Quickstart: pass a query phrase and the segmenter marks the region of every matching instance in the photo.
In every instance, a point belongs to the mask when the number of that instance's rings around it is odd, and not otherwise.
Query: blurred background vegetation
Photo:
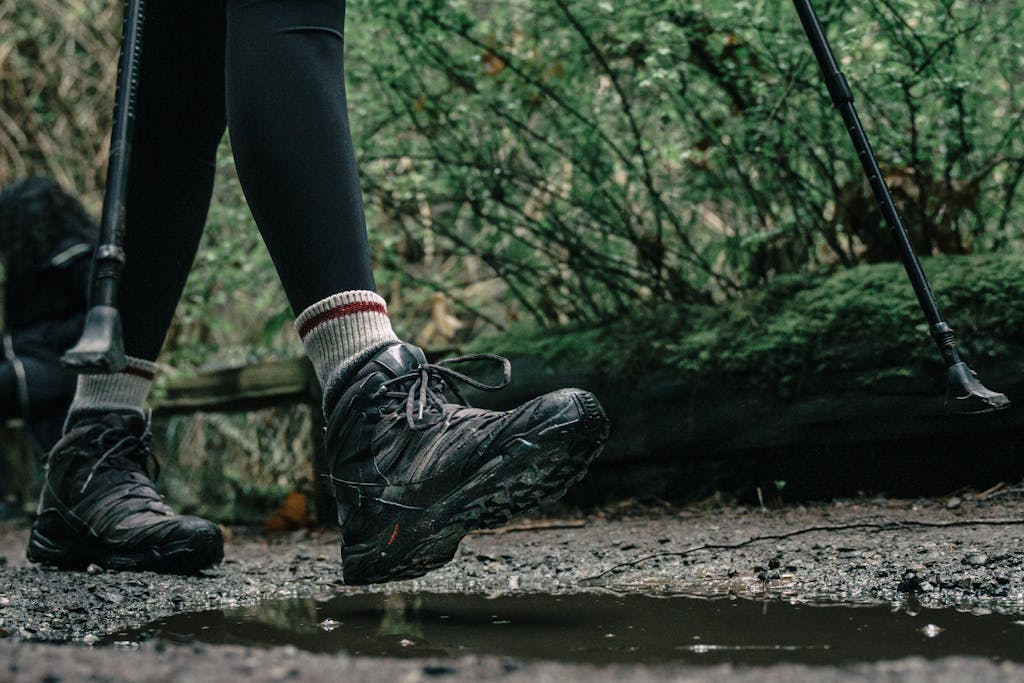
[[[794,281],[897,258],[837,114],[832,110],[792,5],[774,0],[611,1],[529,0],[349,0],[346,40],[350,112],[364,189],[377,279],[401,335],[433,349],[460,349],[487,333],[558,328],[591,331],[579,338],[596,345],[605,326],[652,327],[663,337],[764,292],[796,291]],[[867,0],[856,3],[820,0],[816,6],[856,93],[858,107],[922,255],[1020,252],[1024,166],[1024,7],[1013,0]],[[49,174],[78,194],[97,216],[102,198],[121,6],[109,0],[0,0],[0,185],[29,174]],[[207,232],[161,359],[173,374],[302,352],[291,328],[292,315],[238,187],[225,141]]]
[[[782,273],[817,273],[895,257],[845,134],[825,95],[812,57],[790,3],[763,1],[643,2],[350,0],[346,41],[351,114],[368,208],[378,279],[404,334],[432,346],[455,346],[482,332],[515,325],[599,324],[667,303],[682,308],[737,299]],[[820,1],[817,7],[857,94],[860,110],[922,253],[1000,252],[1018,249],[1024,153],[1022,90],[1024,9],[1013,1],[873,0],[854,3]],[[101,201],[121,4],[107,0],[0,0],[0,184],[35,172],[53,175],[97,212]],[[163,357],[174,367],[238,362],[257,355],[298,352],[285,300],[233,176],[230,152],[225,142],[209,227]]]

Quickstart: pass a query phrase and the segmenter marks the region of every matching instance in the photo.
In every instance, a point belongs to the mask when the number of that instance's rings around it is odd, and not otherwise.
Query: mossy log
[[[472,394],[477,404],[499,407],[560,386],[577,385],[594,391],[606,406],[613,426],[607,450],[583,485],[580,498],[647,494],[670,498],[693,498],[722,489],[750,494],[759,488],[784,486],[789,497],[817,498],[871,491],[905,495],[946,492],[964,485],[987,485],[1003,479],[1019,481],[1024,472],[1024,259],[1017,255],[925,259],[941,309],[956,331],[972,365],[989,387],[1006,393],[1015,403],[1002,413],[957,417],[944,412],[944,369],[900,264],[864,266],[825,277],[782,278],[764,290],[720,308],[650,306],[602,328],[512,333],[477,344],[514,357],[514,382],[499,404],[489,394]]]

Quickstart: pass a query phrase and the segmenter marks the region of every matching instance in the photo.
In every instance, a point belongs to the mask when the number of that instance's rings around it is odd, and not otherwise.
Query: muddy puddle
[[[532,660],[598,664],[614,663],[771,664],[780,662],[818,664],[884,660],[913,656],[934,658],[957,655],[978,656],[1000,661],[1024,661],[1024,620],[1014,616],[909,608],[793,605],[784,603],[759,603],[745,600],[595,595],[522,595],[489,597],[452,594],[343,594],[325,600],[301,599],[266,601],[254,606],[176,615],[153,622],[140,629],[112,633],[95,644],[126,647],[154,638],[177,643],[235,644],[258,647],[291,646],[311,652],[387,657],[444,657],[477,654]]]

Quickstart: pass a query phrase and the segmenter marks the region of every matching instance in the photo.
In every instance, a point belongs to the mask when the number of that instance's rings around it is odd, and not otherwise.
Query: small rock
[[[908,570],[904,574],[897,587],[897,591],[904,593],[923,593],[921,580],[915,572]]]
[[[983,566],[987,564],[989,560],[987,555],[980,553],[976,553],[968,556],[963,560],[963,564],[974,566]]]
[[[962,502],[961,498],[955,496],[948,499],[945,506],[948,509],[954,509],[960,506]]]
[[[104,572],[103,568],[96,564],[89,564],[86,570],[88,574],[92,575],[96,575]]]

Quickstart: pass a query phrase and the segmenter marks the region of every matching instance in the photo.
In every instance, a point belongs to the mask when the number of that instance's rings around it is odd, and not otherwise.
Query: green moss
[[[554,365],[583,365],[612,380],[641,371],[663,371],[685,374],[692,379],[729,377],[777,389],[784,395],[795,383],[840,372],[871,372],[877,378],[909,377],[940,362],[902,264],[891,263],[863,266],[819,278],[786,276],[741,300],[719,307],[687,308],[659,305],[638,309],[635,314],[600,328],[540,330],[522,328],[475,343],[476,350],[488,349],[509,355],[535,355]],[[1024,256],[933,257],[922,262],[935,290],[940,310],[974,358],[997,359],[1013,356],[1024,342]]]

